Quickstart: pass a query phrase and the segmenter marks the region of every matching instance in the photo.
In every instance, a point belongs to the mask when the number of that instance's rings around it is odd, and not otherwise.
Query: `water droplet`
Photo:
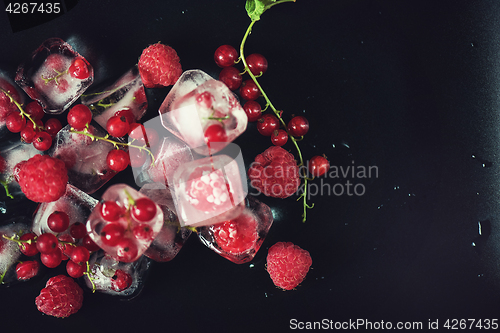
[[[255,266],[252,262],[249,266],[250,268],[254,268]]]
[[[484,159],[481,158],[474,154],[472,154],[471,157],[476,160],[481,164],[483,168],[487,168],[491,167],[493,163]]]
[[[7,211],[5,202],[0,202],[0,213],[5,214]]]
[[[472,244],[471,244],[478,253],[481,253],[491,233],[491,223],[488,219],[483,221],[478,221],[478,236],[473,239]]]

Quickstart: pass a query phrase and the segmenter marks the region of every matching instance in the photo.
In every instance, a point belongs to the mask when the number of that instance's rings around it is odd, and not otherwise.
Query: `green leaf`
[[[260,19],[260,17],[264,12],[266,8],[265,7],[265,6],[261,0],[247,0],[245,6],[247,13],[252,21],[256,21]]]

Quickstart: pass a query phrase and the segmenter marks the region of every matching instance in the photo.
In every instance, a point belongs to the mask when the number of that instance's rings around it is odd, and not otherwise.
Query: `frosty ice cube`
[[[5,162],[4,166],[0,165],[0,180],[8,185],[9,193],[14,196],[19,195],[24,195],[19,185],[15,179],[16,170],[15,167],[19,162],[25,161],[37,154],[44,154],[39,151],[31,144],[24,143],[17,138],[2,142],[0,146],[0,155]],[[1,160],[0,164],[2,164]]]
[[[243,212],[236,218],[213,225],[199,228],[197,234],[202,243],[223,257],[235,263],[239,264],[248,262],[252,260],[258,251],[264,240],[273,222],[273,215],[269,207],[252,196],[248,196],[246,202],[246,206]]]
[[[149,182],[160,182],[164,184],[168,184],[168,179],[172,177],[174,173],[181,165],[194,160],[194,157],[192,151],[188,145],[174,136],[158,124],[157,118],[144,123],[145,128],[150,128],[155,129],[161,139],[160,143],[154,154],[154,163],[151,163],[151,159],[146,159],[145,163],[143,163],[141,167],[132,167],[133,172],[136,182],[139,186]],[[129,142],[133,144],[131,137],[129,135]]]
[[[17,242],[6,239],[4,236],[9,237],[13,237],[30,231],[28,226],[30,221],[25,218],[14,218],[3,222],[6,224],[0,227],[0,285],[16,281],[15,265],[22,254],[20,250]]]
[[[98,202],[99,201],[79,189],[69,184],[68,184],[64,195],[56,201],[44,203],[41,203],[33,219],[32,231],[38,235],[48,232],[59,235],[59,236],[66,235],[64,239],[66,241],[73,242],[77,241],[70,235],[70,228],[63,232],[57,233],[51,230],[47,224],[47,220],[52,213],[57,212],[63,212],[67,214],[69,218],[70,226],[78,222],[85,224],[89,215]]]
[[[244,201],[247,191],[247,187],[245,175],[241,173],[243,162],[241,158],[234,159],[226,155],[215,155],[192,161],[185,164],[175,172],[173,177],[169,181],[169,186],[172,190],[176,211],[182,226],[198,226],[209,225],[234,218],[240,214],[244,207]]]
[[[109,168],[106,161],[107,155],[110,150],[116,149],[112,143],[101,140],[94,140],[90,137],[85,135],[71,132],[71,127],[67,125],[59,131],[55,139],[52,148],[47,152],[50,156],[58,158],[65,162],[66,167],[68,171],[69,183],[89,194],[94,193],[108,181],[117,173]],[[103,137],[108,133],[93,121],[88,129],[92,134],[99,137]],[[120,141],[120,139],[113,138],[114,141]]]
[[[89,259],[90,274],[85,274],[84,279],[87,287],[96,291],[115,296],[123,297],[129,299],[135,297],[142,289],[145,277],[150,267],[150,260],[142,255],[137,261],[129,263],[120,262],[116,260],[109,255],[102,251],[96,251]]]
[[[229,143],[245,131],[247,124],[247,117],[236,97],[221,81],[216,80],[199,70],[185,71],[169,93],[160,107],[159,112],[161,116],[162,125],[187,144],[196,152],[203,155],[209,155],[217,152],[224,148],[225,144],[220,144],[215,147],[210,144],[214,142]]]
[[[173,207],[173,200],[169,189],[163,183],[149,183],[140,188],[140,192],[146,195],[160,206],[163,212],[164,222],[161,230],[144,254],[146,256],[157,262],[164,262],[172,260],[179,252],[191,233],[190,229],[181,227],[177,217],[173,210],[168,207]]]
[[[38,49],[34,51],[31,57],[18,67],[15,79],[16,83],[33,99],[38,101],[42,106],[46,113],[55,114],[61,113],[80,97],[81,94],[90,86],[93,81],[93,67],[67,43],[59,38],[51,38],[42,43]]]
[[[84,94],[81,98],[81,102],[89,107],[93,114],[93,119],[104,128],[106,128],[106,124],[109,118],[121,111],[122,113],[129,112],[134,117],[135,121],[140,120],[146,111],[148,106],[145,90],[136,65],[110,86],[102,90]]]
[[[125,184],[117,184],[108,188],[102,196],[102,201],[96,205],[89,217],[86,225],[87,231],[91,239],[108,254],[116,260],[126,262],[131,262],[135,261],[145,252],[160,230],[163,224],[163,213],[160,207],[143,194]],[[148,206],[147,219],[144,219],[144,204],[153,204],[150,211]],[[113,214],[109,214],[109,207],[113,207]]]

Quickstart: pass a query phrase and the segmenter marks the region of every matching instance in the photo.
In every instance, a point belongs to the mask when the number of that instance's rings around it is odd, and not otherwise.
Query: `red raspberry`
[[[251,186],[258,189],[267,196],[279,198],[287,198],[294,194],[298,189],[300,182],[298,167],[293,155],[282,148],[277,146],[272,146],[266,150],[261,154],[257,155],[248,172],[249,177],[251,182]]]
[[[63,275],[59,275],[49,279],[47,282],[46,287],[42,289],[40,295],[35,299],[35,303],[39,311],[52,316],[63,318],[75,313],[81,308],[83,300],[83,291],[79,285],[70,277]]]
[[[17,178],[23,192],[29,200],[36,202],[48,202],[55,201],[61,197],[65,192],[68,179],[67,170],[63,161],[48,155],[41,155],[37,154],[22,164],[19,169],[18,178]]]
[[[215,240],[222,250],[234,254],[239,254],[249,250],[254,247],[258,238],[257,227],[258,222],[251,216],[246,214],[243,214],[235,219],[220,223],[213,226],[213,234]]]
[[[173,85],[181,75],[182,71],[180,60],[175,50],[169,46],[158,43],[150,46],[144,49],[138,63],[139,72],[142,80],[145,87],[150,88],[156,88],[166,86]]]
[[[298,286],[304,279],[312,263],[311,257],[308,251],[304,250],[290,242],[279,242],[268,249],[267,264],[267,269],[273,282],[276,286],[285,290],[291,290]]]

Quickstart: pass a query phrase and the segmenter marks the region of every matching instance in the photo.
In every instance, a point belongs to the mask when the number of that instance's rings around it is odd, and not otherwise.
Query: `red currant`
[[[249,68],[253,75],[257,76],[260,75],[264,74],[267,70],[268,66],[268,63],[266,58],[260,54],[254,53],[255,54],[251,54],[245,59]]]
[[[103,219],[109,222],[116,222],[120,218],[123,213],[123,208],[114,201],[104,201],[101,206],[101,215]]]
[[[123,137],[129,132],[130,126],[125,116],[113,116],[108,119],[108,120],[106,124],[106,129],[111,136],[116,137]]]
[[[323,156],[315,156],[310,159],[309,164],[309,170],[313,176],[314,176],[318,177],[323,175],[329,170],[330,166],[330,164],[328,160]]]
[[[130,287],[132,283],[133,279],[132,279],[131,275],[120,269],[119,269],[115,271],[115,273],[111,278],[111,289],[118,292],[122,291]]]
[[[74,59],[68,70],[69,74],[73,77],[78,79],[83,80],[88,78],[90,74],[88,66],[89,65],[87,61],[83,58],[78,57]]]
[[[63,254],[62,256],[62,252],[57,246],[56,248],[53,252],[47,253],[41,253],[40,256],[41,261],[46,267],[50,268],[54,268],[58,266],[62,262]]]
[[[146,128],[141,124],[135,123],[130,125],[130,129],[128,133],[129,137],[139,141],[142,145],[146,145],[148,147],[155,147],[159,141],[159,137],[157,131],[152,128]]]
[[[90,237],[88,234],[84,236],[82,240],[82,246],[83,246],[89,250],[91,252],[93,252],[99,250],[100,248]]]
[[[26,118],[19,112],[14,111],[9,114],[6,118],[5,123],[6,121],[6,126],[9,131],[14,133],[18,133],[23,129],[25,128],[26,124]]]
[[[228,67],[223,68],[219,75],[219,80],[222,82],[232,91],[236,90],[241,86],[242,82],[242,77],[238,69],[232,66]]]
[[[238,53],[236,49],[232,46],[230,45],[222,45],[217,48],[214,54],[214,60],[216,64],[220,67],[228,67],[234,65],[238,58]]]
[[[77,223],[72,224],[69,231],[71,236],[76,239],[80,239],[84,237],[87,233],[86,229],[85,224],[84,224],[80,222],[75,222]]]
[[[42,119],[45,114],[41,105],[36,101],[31,101],[33,102],[28,103],[25,108],[25,112],[30,115],[33,120],[38,120]]]
[[[131,109],[126,108],[128,109],[122,109],[115,112],[114,116],[125,117],[126,121],[131,125],[135,123],[136,121],[136,120],[135,116],[131,110]]]
[[[215,98],[210,92],[206,91],[199,94],[197,94],[196,99],[197,104],[204,108],[210,109],[212,106],[215,99]]]
[[[103,243],[104,244],[110,246],[115,246],[123,239],[125,232],[125,230],[123,226],[117,223],[110,223],[105,226],[102,230],[100,234],[101,239]]]
[[[248,100],[253,100],[257,99],[260,95],[260,91],[259,89],[253,80],[249,79],[244,81],[241,85],[240,90],[240,95],[243,99]]]
[[[226,133],[222,125],[223,124],[215,124],[210,126],[206,129],[206,130],[204,134],[206,143],[210,148],[210,143],[215,142],[227,142],[228,138]]]
[[[130,164],[132,168],[142,167],[148,158],[148,154],[146,150],[131,147],[130,146],[129,151]]]
[[[113,149],[108,152],[106,160],[108,167],[112,170],[118,172],[125,170],[130,163],[130,158],[128,152],[125,151],[120,149]]]
[[[92,119],[92,113],[90,109],[86,105],[82,104],[77,104],[70,109],[67,115],[67,120],[69,125],[73,128],[78,131],[85,129],[88,125]]]
[[[53,139],[57,134],[62,128],[62,125],[60,121],[56,118],[49,118],[45,123],[44,128],[45,126],[45,130]]]
[[[69,276],[76,278],[83,276],[86,271],[86,264],[83,263],[81,264],[76,263],[71,260],[69,260],[66,265],[66,270]]]
[[[278,118],[274,115],[270,114],[265,114],[258,120],[257,125],[257,129],[261,135],[267,136],[271,136],[273,132],[279,128],[279,122]]]
[[[47,132],[43,131],[35,134],[34,138],[32,143],[35,148],[40,151],[45,151],[49,149],[52,145],[52,137]]]
[[[70,260],[78,264],[81,264],[86,262],[89,260],[90,256],[89,250],[83,246],[77,246],[71,251]]]
[[[305,135],[308,132],[309,128],[309,123],[307,119],[305,117],[301,116],[296,116],[292,118],[288,124],[287,128],[289,132],[292,136],[300,137]]]
[[[47,254],[53,252],[57,249],[58,249],[58,240],[56,236],[50,233],[44,233],[37,237],[36,244],[36,246],[39,252],[43,254]]]
[[[47,224],[50,229],[54,232],[59,233],[65,231],[69,226],[69,218],[68,214],[63,211],[53,211],[55,212],[51,213],[47,219]]]
[[[157,208],[155,203],[151,199],[143,197],[136,200],[134,205],[131,210],[132,216],[136,219],[141,222],[147,222],[151,220],[156,216],[157,212]]]
[[[247,101],[243,106],[243,108],[248,118],[249,123],[250,122],[254,122],[258,120],[262,115],[262,110],[261,106],[258,102],[254,101]]]
[[[135,238],[140,240],[149,241],[153,240],[153,230],[148,224],[144,223],[141,223],[136,226],[135,226],[133,230],[133,234]]]
[[[138,249],[135,243],[135,242],[128,238],[121,238],[119,242],[116,245],[116,254],[119,260],[119,261],[128,262],[133,262],[136,257],[138,253]]]
[[[279,129],[272,132],[271,139],[272,143],[276,146],[282,146],[286,143],[288,139],[288,135],[286,131],[282,129]]]
[[[29,232],[31,233],[26,233],[21,236],[19,240],[23,241],[19,246],[20,250],[24,255],[29,256],[33,256],[37,254],[39,252],[36,245],[36,239],[37,237],[35,233]],[[31,244],[25,241],[30,241],[31,239]]]
[[[32,126],[28,124],[21,130],[20,134],[22,141],[26,143],[32,143],[37,132],[36,131],[33,126]]]
[[[17,279],[20,280],[28,280],[37,275],[40,267],[38,261],[34,260],[30,261],[19,262],[16,266],[16,271]]]

